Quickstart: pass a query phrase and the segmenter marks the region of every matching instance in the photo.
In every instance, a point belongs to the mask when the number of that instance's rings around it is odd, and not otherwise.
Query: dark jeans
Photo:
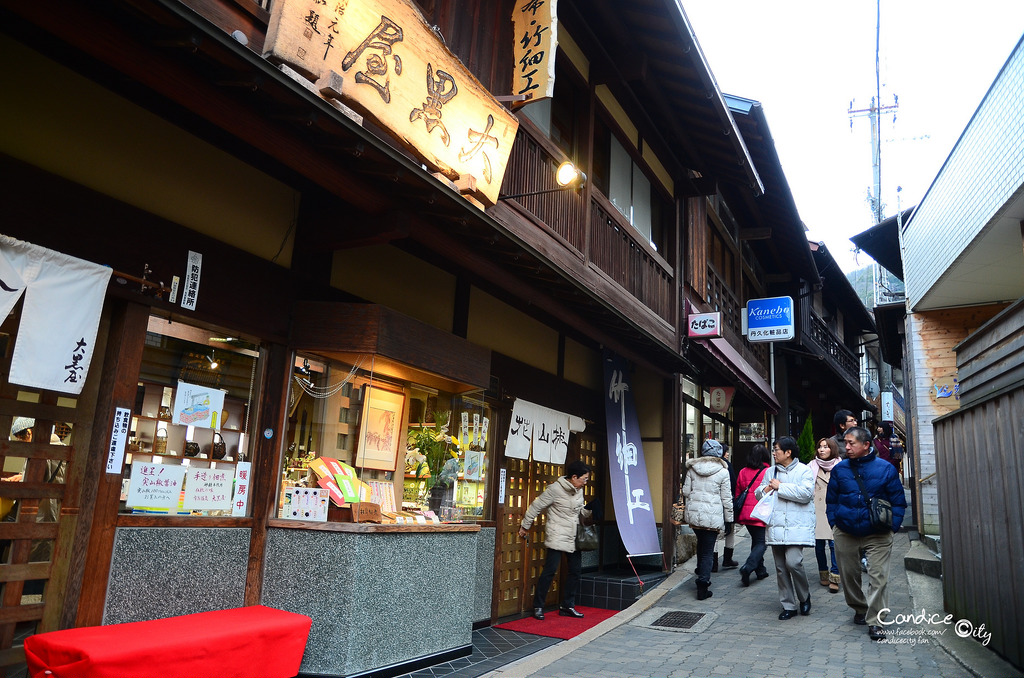
[[[745,572],[751,572],[764,575],[767,571],[764,564],[764,555],[766,551],[766,527],[761,526],[747,525],[747,529],[751,539],[751,550],[747,559],[742,568]]]
[[[836,559],[834,540],[815,539],[815,553],[819,572],[827,570],[833,574],[838,574],[838,567]],[[825,552],[825,547],[826,541],[831,553],[831,568],[829,568]]]
[[[714,549],[718,535],[717,531],[697,528],[694,528],[694,532],[697,538],[697,587],[706,587],[710,585],[710,577],[714,559]]]
[[[561,607],[575,607],[575,596],[579,588],[582,559],[582,552],[577,550],[572,553],[567,553],[552,549],[547,549],[544,567],[536,585],[533,608],[542,608],[562,557],[566,556],[568,567],[566,581],[562,593]]]

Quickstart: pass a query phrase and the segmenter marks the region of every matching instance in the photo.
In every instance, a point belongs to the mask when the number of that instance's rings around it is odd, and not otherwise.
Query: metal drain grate
[[[690,629],[702,619],[703,619],[706,613],[700,613],[678,611],[666,613],[650,625],[657,626],[684,629]]]

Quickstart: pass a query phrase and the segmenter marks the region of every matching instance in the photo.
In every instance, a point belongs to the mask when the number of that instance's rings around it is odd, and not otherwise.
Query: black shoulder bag
[[[861,494],[867,508],[871,526],[877,532],[893,532],[893,520],[892,505],[888,500],[876,497],[868,497],[865,487],[859,472],[855,466],[851,463],[851,467],[855,478],[860,488]]]
[[[756,472],[754,477],[744,490],[734,500],[734,520],[738,520],[739,515],[746,501],[750,489],[757,479],[763,474],[766,468],[757,473]]]

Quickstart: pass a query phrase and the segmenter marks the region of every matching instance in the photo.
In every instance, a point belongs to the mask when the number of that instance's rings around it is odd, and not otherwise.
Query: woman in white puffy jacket
[[[681,492],[685,502],[685,519],[697,536],[697,599],[701,600],[711,597],[710,584],[714,548],[718,535],[727,522],[734,522],[731,480],[727,465],[723,458],[723,449],[720,443],[712,438],[703,443],[700,457],[686,461],[687,471]]]
[[[783,609],[779,616],[780,621],[796,616],[798,608],[801,615],[808,615],[811,607],[809,584],[803,565],[803,547],[815,545],[814,475],[808,467],[800,462],[797,442],[793,437],[783,436],[774,444],[773,453],[776,465],[766,474],[756,493],[759,499],[769,492],[777,492],[776,503],[767,528],[766,543],[771,546],[775,562],[780,599]]]

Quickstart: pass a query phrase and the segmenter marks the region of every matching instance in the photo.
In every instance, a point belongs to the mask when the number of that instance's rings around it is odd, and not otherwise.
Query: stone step
[[[940,558],[928,548],[923,540],[919,541],[911,541],[911,547],[904,559],[904,565],[906,570],[915,572],[935,578],[941,579],[942,573],[942,563]]]

